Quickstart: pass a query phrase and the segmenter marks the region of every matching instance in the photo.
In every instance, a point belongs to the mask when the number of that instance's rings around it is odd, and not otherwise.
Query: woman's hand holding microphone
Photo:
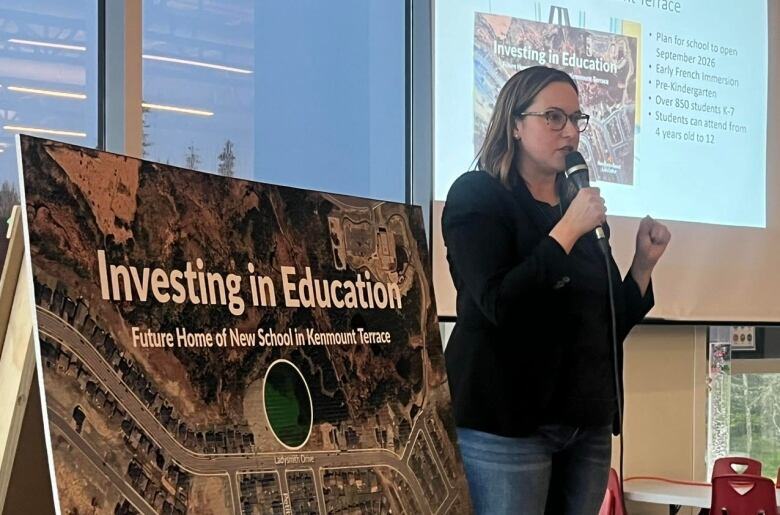
[[[600,188],[588,187],[579,190],[560,221],[550,232],[550,236],[558,242],[568,255],[578,239],[606,222],[606,208],[604,200],[600,195]]]

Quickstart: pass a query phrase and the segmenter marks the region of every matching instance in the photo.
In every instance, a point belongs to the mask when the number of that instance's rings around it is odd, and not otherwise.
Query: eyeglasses
[[[575,128],[581,133],[587,128],[590,116],[589,115],[577,112],[567,115],[563,110],[556,108],[551,108],[542,112],[523,112],[518,114],[517,117],[534,116],[543,116],[548,126],[555,131],[561,131],[565,126],[567,121],[570,121]]]

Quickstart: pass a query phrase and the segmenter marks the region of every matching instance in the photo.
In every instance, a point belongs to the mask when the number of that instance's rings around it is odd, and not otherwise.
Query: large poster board
[[[469,513],[467,488],[455,440],[420,207],[281,187],[197,172],[21,135],[19,147],[27,231],[35,292],[39,369],[43,377],[50,452],[61,513],[263,514],[268,513]]]

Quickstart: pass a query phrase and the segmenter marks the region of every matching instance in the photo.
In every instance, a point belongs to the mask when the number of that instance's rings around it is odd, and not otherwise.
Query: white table
[[[624,484],[624,496],[626,500],[668,505],[670,514],[676,514],[682,506],[709,508],[711,500],[711,485],[693,485],[673,483],[661,480],[645,479],[628,480]],[[780,489],[776,489],[777,506],[780,507]]]

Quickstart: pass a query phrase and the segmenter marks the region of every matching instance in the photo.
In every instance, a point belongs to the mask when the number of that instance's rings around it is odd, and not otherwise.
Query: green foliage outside
[[[754,374],[733,374],[731,378],[729,434],[729,454],[748,456],[763,462],[763,475],[777,480],[778,467],[780,467],[780,373]]]

